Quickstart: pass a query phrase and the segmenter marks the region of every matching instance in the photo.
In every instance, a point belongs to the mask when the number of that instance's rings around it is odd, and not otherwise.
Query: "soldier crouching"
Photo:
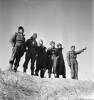
[[[31,68],[30,66],[31,70],[31,75],[34,75],[34,66],[36,58],[37,52],[37,40],[36,42],[37,34],[35,33],[30,37],[31,38],[27,40],[26,43],[26,50],[25,61],[23,65],[23,72],[27,72],[25,71],[27,70],[29,61],[31,60]]]
[[[12,38],[11,41],[12,46],[13,46],[11,58],[9,62],[10,63],[10,67],[9,70],[13,70],[13,63],[14,65],[14,71],[16,72],[19,65],[20,60],[22,56],[23,56],[26,49],[25,46],[25,38],[23,32],[24,34],[24,29],[21,25],[18,29],[18,32],[16,33],[15,34]]]
[[[39,45],[37,49],[37,53],[36,66],[35,74],[37,77],[40,70],[40,77],[43,78],[44,78],[45,70],[46,72],[46,57],[47,59],[46,54],[46,48],[43,44],[43,41],[41,39],[39,42]]]

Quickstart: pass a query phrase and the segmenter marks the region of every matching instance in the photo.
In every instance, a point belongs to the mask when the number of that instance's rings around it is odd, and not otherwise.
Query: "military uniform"
[[[23,65],[24,71],[25,73],[26,71],[26,70],[28,67],[29,60],[31,60],[31,75],[34,75],[34,64],[36,59],[37,49],[37,44],[36,40],[32,37],[26,41],[26,47],[27,49],[25,57],[25,61]]]
[[[56,48],[50,48],[47,50],[48,60],[48,64],[49,62],[48,69],[49,79],[51,77],[52,69],[53,67],[53,71],[54,75],[56,72],[57,60],[58,59],[57,55]]]
[[[11,58],[9,62],[11,64],[11,68],[9,69],[12,69],[14,63],[15,67],[14,65],[14,71],[17,71],[17,69],[19,65],[20,59],[23,55],[25,51],[25,39],[24,35],[18,32],[19,33],[14,33],[16,34],[12,37],[11,42],[11,43],[13,46]]]
[[[83,50],[75,51],[69,51],[67,55],[68,66],[69,65],[71,69],[71,75],[72,79],[78,79],[78,63],[76,59],[78,54],[82,53],[85,49],[81,49]]]
[[[47,57],[46,52],[46,47],[42,46],[38,46],[37,50],[37,54],[36,67],[35,73],[38,77],[39,69],[40,71],[40,75],[43,79],[45,73],[46,67],[46,61]]]
[[[65,77],[66,79],[66,71],[65,64],[63,56],[62,51],[63,48],[57,48],[57,53],[59,57],[57,61],[57,65],[56,70],[57,77],[59,77],[59,75],[62,75],[64,79]]]

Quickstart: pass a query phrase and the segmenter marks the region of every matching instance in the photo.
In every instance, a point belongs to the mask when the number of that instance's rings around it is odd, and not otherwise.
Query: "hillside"
[[[0,71],[0,100],[94,100],[94,83],[91,81],[83,81],[71,80],[60,78],[61,79],[54,78],[50,78],[52,79],[46,78],[42,79],[38,77],[34,76],[31,76],[24,73],[18,72],[17,73],[6,71]]]

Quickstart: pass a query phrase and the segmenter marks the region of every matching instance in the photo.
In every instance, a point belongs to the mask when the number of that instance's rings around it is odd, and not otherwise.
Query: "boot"
[[[38,76],[38,73],[35,73],[35,76]]]
[[[23,68],[23,72],[27,73],[26,72],[26,68]]]
[[[13,71],[13,64],[10,64],[9,67],[9,71]]]
[[[39,71],[37,70],[35,70],[35,76],[40,76],[38,75]]]
[[[44,78],[44,73],[46,72],[42,69],[40,72],[40,77],[43,78]]]
[[[34,75],[34,71],[31,70],[31,75]]]
[[[49,78],[51,78],[51,74],[49,72]]]
[[[17,72],[17,67],[15,65],[14,70],[14,72]]]

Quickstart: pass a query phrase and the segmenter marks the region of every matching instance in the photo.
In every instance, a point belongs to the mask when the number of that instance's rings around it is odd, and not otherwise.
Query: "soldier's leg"
[[[13,46],[12,53],[9,63],[10,64],[9,69],[10,70],[14,69],[13,68],[14,61],[17,53],[17,47],[15,46],[14,48]]]
[[[78,79],[78,63],[76,61],[75,66],[75,79]]]
[[[55,78],[59,78],[59,74],[56,74]]]
[[[65,78],[66,78],[66,74],[63,74],[62,77]]]
[[[59,73],[57,69],[58,65],[58,60],[56,56],[54,59],[54,69],[55,75],[54,73],[55,77],[55,78],[59,78]]]
[[[49,78],[51,78],[52,70],[52,61],[48,62],[50,63],[48,69],[48,74]]]
[[[39,70],[39,66],[36,66],[35,75],[38,76]]]
[[[39,65],[40,67],[39,62],[39,60],[37,58],[36,63],[35,75],[38,76],[39,70]]]
[[[26,71],[28,67],[28,65],[30,58],[30,53],[28,52],[26,52],[25,59],[25,61],[23,65],[23,72],[27,72]]]
[[[40,77],[43,78],[44,78],[45,70],[46,69],[41,69],[40,72]]]
[[[51,76],[52,70],[50,69],[48,69],[48,77],[51,78]]]
[[[31,58],[31,75],[34,75],[34,70],[35,58],[36,58],[35,55],[32,55]]]
[[[66,78],[66,68],[64,66],[64,69],[62,77],[65,78]]]
[[[16,57],[14,65],[14,72],[17,72],[17,69],[19,65],[20,59],[20,57]]]
[[[74,79],[75,79],[75,77],[74,66],[75,66],[74,62],[71,62],[71,78]]]
[[[17,68],[18,68],[21,57],[24,55],[24,50],[23,52],[22,48],[19,48],[15,61],[14,66],[15,64],[14,69],[14,71],[17,72]]]
[[[64,72],[62,76],[64,78],[66,78],[66,72]]]

